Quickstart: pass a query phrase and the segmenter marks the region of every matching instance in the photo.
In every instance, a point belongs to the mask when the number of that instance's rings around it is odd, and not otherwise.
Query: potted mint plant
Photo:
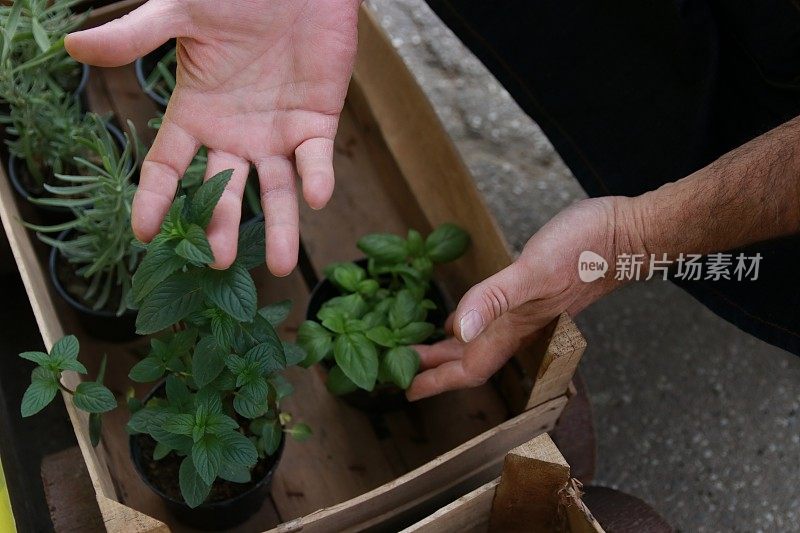
[[[305,360],[305,352],[297,346],[280,340],[274,328],[287,316],[291,304],[284,302],[258,309],[255,284],[248,270],[264,262],[264,222],[256,222],[240,227],[238,258],[228,270],[209,269],[213,256],[204,231],[232,173],[230,169],[213,177],[201,185],[193,196],[177,198],[134,276],[130,301],[138,308],[137,329],[140,334],[167,332],[152,339],[150,353],[130,371],[132,381],[158,384],[143,402],[131,401],[133,413],[128,429],[131,433],[131,451],[135,467],[146,483],[184,523],[207,528],[231,528],[257,511],[265,499],[283,447],[285,433],[302,440],[311,433],[306,424],[292,424],[291,415],[280,410],[280,403],[293,389],[280,372]]]
[[[434,265],[454,261],[465,252],[470,238],[463,230],[452,224],[445,224],[435,229],[425,240],[416,230],[409,230],[407,238],[389,234],[372,234],[359,239],[358,246],[368,258],[354,263],[333,263],[325,269],[326,276],[313,291],[307,311],[307,318],[298,331],[298,342],[308,355],[303,362],[304,367],[320,363],[328,369],[327,387],[333,394],[342,396],[351,404],[367,412],[378,413],[402,407],[405,403],[403,391],[409,387],[419,368],[419,356],[412,345],[433,341],[441,330],[447,315],[444,297],[433,280]]]

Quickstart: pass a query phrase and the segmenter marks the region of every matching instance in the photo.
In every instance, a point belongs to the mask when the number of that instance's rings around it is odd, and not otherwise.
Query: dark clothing
[[[525,0],[494,2],[481,0],[427,0],[434,10],[500,80],[523,109],[538,123],[589,195],[636,195],[684,177],[732,149],[800,114],[800,6],[793,0]],[[768,342],[800,355],[800,236],[756,245],[745,251],[749,256],[758,251],[763,255],[758,281],[676,281],[680,286],[725,319]]]

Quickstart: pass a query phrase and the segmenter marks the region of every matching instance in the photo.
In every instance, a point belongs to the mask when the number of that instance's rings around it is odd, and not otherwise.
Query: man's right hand
[[[331,197],[334,181],[332,162],[333,144],[356,54],[358,0],[151,0],[129,14],[106,25],[68,35],[65,47],[79,61],[100,66],[124,65],[152,51],[171,38],[178,37],[177,84],[159,132],[141,168],[140,184],[133,204],[132,223],[136,236],[146,242],[154,237],[171,204],[179,181],[201,144],[209,149],[206,179],[223,170],[233,168],[234,174],[214,213],[208,232],[217,268],[226,268],[235,260],[242,197],[250,163],[257,167],[266,222],[267,262],[274,275],[288,275],[296,265],[299,243],[299,222],[295,182],[297,174],[302,178],[304,198],[312,208],[321,209]]]

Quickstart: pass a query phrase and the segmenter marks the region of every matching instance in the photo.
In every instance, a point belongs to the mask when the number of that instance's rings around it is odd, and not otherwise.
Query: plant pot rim
[[[9,154],[7,167],[9,180],[16,193],[27,201],[39,198],[32,194],[23,184],[20,178],[17,170],[22,163],[22,160],[13,154]],[[125,137],[121,130],[110,122],[106,122],[106,128],[118,142],[120,147],[124,150]],[[62,214],[67,213],[71,213],[71,208],[60,206],[39,205],[35,204],[37,209]]]
[[[95,310],[80,302],[68,292],[57,275],[57,264],[61,251],[57,248],[51,248],[48,264],[51,281],[56,290],[63,299],[73,308],[85,314],[107,318],[117,318],[135,315],[135,311],[127,308],[122,315],[118,315],[114,312],[103,309]],[[57,236],[57,240],[64,241],[67,237],[75,229],[68,229],[63,231]]]
[[[137,79],[141,89],[145,94],[161,107],[165,109],[168,104],[168,100],[154,91],[154,90],[147,87],[147,77],[144,71],[144,57],[135,59],[134,67]],[[152,54],[154,52],[151,52],[145,56]]]
[[[286,437],[285,433],[281,431],[281,441],[278,448],[273,455],[264,460],[273,460],[272,466],[267,470],[262,479],[245,491],[232,498],[213,502],[204,503],[195,508],[191,508],[184,501],[175,499],[166,494],[152,483],[141,469],[134,453],[134,445],[141,434],[131,435],[129,439],[129,446],[130,458],[133,464],[135,470],[147,487],[160,497],[172,504],[183,507],[191,511],[202,510],[214,510],[223,508],[243,499],[257,491],[271,481],[280,462],[285,447]],[[166,380],[161,380],[146,396],[142,404],[146,404],[151,398],[155,396],[156,392],[164,386]]]

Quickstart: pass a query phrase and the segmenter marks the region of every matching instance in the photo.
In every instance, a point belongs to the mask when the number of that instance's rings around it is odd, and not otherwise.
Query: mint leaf
[[[189,221],[205,229],[210,221],[214,210],[233,174],[233,169],[228,169],[219,173],[205,181],[197,190],[190,201]]]
[[[420,361],[417,352],[410,348],[404,346],[400,346],[389,350],[383,357],[381,361],[381,374],[390,378],[392,382],[402,389],[407,389],[410,385],[419,368]]]
[[[197,472],[206,484],[211,485],[215,481],[220,469],[222,458],[222,447],[219,438],[214,435],[206,435],[195,443],[192,449],[191,456]]]
[[[265,423],[261,432],[261,436],[258,440],[258,445],[263,451],[265,455],[269,456],[275,453],[279,447],[282,439],[282,429],[278,420],[272,420]]]
[[[339,396],[353,392],[358,389],[358,386],[347,377],[339,366],[334,366],[328,374],[326,385],[329,391],[333,394]]]
[[[213,262],[214,256],[204,230],[199,226],[195,224],[191,224],[187,230],[182,240],[179,241],[175,248],[175,254],[199,266],[209,264]]]
[[[305,350],[297,344],[283,341],[282,343],[287,367],[301,364],[306,359],[307,355]]]
[[[137,363],[131,370],[129,374],[129,377],[132,381],[140,383],[146,383],[153,382],[161,378],[167,369],[165,363],[156,357],[150,356]]]
[[[139,303],[157,286],[174,272],[186,264],[186,260],[175,253],[175,244],[166,240],[157,238],[147,247],[147,252],[132,277],[131,295],[134,302]]]
[[[39,412],[53,401],[58,391],[58,383],[54,380],[46,380],[34,379],[25,392],[21,404],[21,413],[22,417],[29,417]]]
[[[192,358],[192,375],[197,386],[201,388],[204,387],[216,379],[225,367],[225,362],[227,354],[226,350],[220,346],[217,340],[214,336],[207,336],[200,339],[195,348],[194,354]]]
[[[370,258],[372,258],[381,263],[392,263],[401,262],[405,260],[408,254],[406,243],[404,239],[396,235],[390,234],[372,234],[362,237],[357,244],[358,248],[366,254]]]
[[[171,277],[151,291],[147,296],[141,306],[136,321],[137,333],[143,335],[157,332],[181,320],[199,308],[203,301],[203,295],[195,279],[190,274],[182,273]]]
[[[470,237],[464,230],[453,224],[448,223],[440,226],[431,233],[426,240],[425,247],[428,257],[433,261],[437,263],[443,263],[455,260],[464,254],[470,242]]]
[[[28,352],[23,352],[19,354],[19,357],[33,362],[41,366],[48,366],[51,361],[50,357],[47,353],[35,351],[30,351]]]
[[[312,434],[311,427],[304,423],[296,423],[291,428],[286,430],[286,434],[287,433],[294,438],[297,442],[302,442],[308,439]]]
[[[195,508],[201,505],[206,499],[210,493],[212,483],[206,483],[203,477],[198,473],[191,457],[186,457],[181,464],[179,472],[179,483],[182,496],[189,507]]]
[[[235,411],[246,418],[253,419],[257,418],[263,414],[268,409],[267,400],[267,396],[269,392],[269,387],[266,380],[258,376],[256,379],[250,381],[240,388],[234,399],[233,405]]]
[[[235,263],[228,270],[205,270],[199,281],[207,298],[215,305],[240,322],[251,322],[256,314],[256,290],[254,282],[246,268]]]
[[[273,327],[278,327],[288,316],[291,310],[292,305],[292,301],[287,299],[264,307],[258,310],[258,314],[265,318]]]
[[[232,317],[221,311],[217,311],[211,319],[211,331],[219,346],[227,348],[231,346],[233,343],[235,332],[235,323]]]
[[[336,362],[348,378],[361,388],[369,391],[373,389],[378,374],[378,354],[374,344],[362,334],[350,334],[339,336],[334,343],[334,355]]]
[[[178,435],[192,436],[195,425],[195,416],[188,414],[168,414],[163,420],[162,428],[166,431]]]
[[[212,413],[208,415],[205,425],[205,430],[207,434],[211,434],[218,435],[224,447],[225,441],[224,436],[235,430],[239,427],[237,422],[227,415],[219,413]]]
[[[265,251],[265,225],[263,221],[254,221],[241,226],[238,239],[238,249],[236,262],[248,270],[256,267],[265,264],[266,260]]]
[[[110,390],[101,384],[96,382],[83,382],[78,385],[74,392],[73,401],[76,407],[89,413],[104,413],[113,410],[118,405]]]
[[[55,343],[50,351],[50,357],[54,359],[73,360],[77,359],[79,352],[79,343],[77,339],[74,335],[68,335],[63,337]]]
[[[256,363],[258,370],[261,374],[272,374],[280,371],[286,368],[286,359],[282,344],[275,345],[271,342],[258,344],[248,351],[244,356],[244,360],[249,363]]]
[[[223,461],[223,462],[220,468],[219,477],[227,481],[235,483],[247,483],[251,481],[252,477],[248,468],[234,465]]]
[[[332,337],[329,331],[321,325],[313,321],[305,321],[301,325],[298,331],[297,342],[305,351],[307,355],[301,365],[307,367],[317,363],[325,358],[332,353],[333,343]]]
[[[258,460],[258,453],[254,444],[250,439],[238,432],[234,431],[230,431],[218,436],[222,445],[222,458],[224,463],[246,468],[254,466]]]

